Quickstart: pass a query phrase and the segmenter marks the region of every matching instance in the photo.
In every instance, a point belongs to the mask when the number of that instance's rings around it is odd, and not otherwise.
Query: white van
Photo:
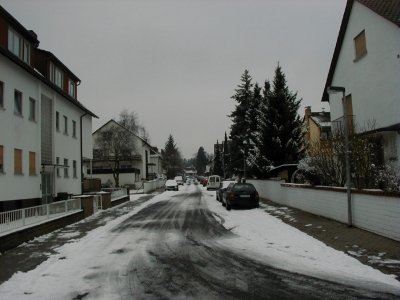
[[[213,176],[209,176],[207,186],[207,190],[214,189],[216,190],[220,188],[221,186],[221,180],[220,176],[216,175],[211,175]]]

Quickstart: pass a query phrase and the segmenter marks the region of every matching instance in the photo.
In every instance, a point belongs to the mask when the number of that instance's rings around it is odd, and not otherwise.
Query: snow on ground
[[[400,282],[396,280],[394,275],[387,275],[362,263],[343,252],[334,249],[295,228],[268,214],[262,209],[242,209],[227,211],[215,198],[215,192],[204,191],[209,209],[224,219],[223,226],[239,236],[239,238],[227,239],[222,242],[226,245],[235,248],[242,253],[258,259],[274,267],[315,277],[355,286],[400,294]]]
[[[128,253],[133,249],[138,250],[135,241],[139,238],[143,238],[138,230],[130,236],[122,235],[117,232],[112,232],[112,229],[118,227],[120,223],[129,218],[145,207],[160,201],[167,200],[173,193],[160,194],[138,206],[121,217],[110,221],[104,225],[93,230],[80,240],[73,240],[59,248],[53,249],[59,253],[52,256],[33,270],[25,273],[21,272],[15,273],[11,279],[0,285],[0,299],[82,299],[89,290],[91,299],[118,299],[122,298],[117,287],[118,282],[117,278],[123,276],[126,270],[120,266],[126,266],[132,253]],[[129,200],[134,201],[144,195],[131,195]],[[70,232],[65,234],[70,237]],[[112,286],[112,290],[106,288]],[[104,285],[104,281],[109,283]]]

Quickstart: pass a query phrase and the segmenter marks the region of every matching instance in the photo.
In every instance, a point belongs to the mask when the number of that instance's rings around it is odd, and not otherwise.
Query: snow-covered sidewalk
[[[224,227],[235,233],[239,237],[223,240],[223,245],[237,249],[241,253],[260,260],[273,267],[345,284],[377,291],[390,292],[400,296],[400,282],[391,275],[387,275],[362,263],[343,252],[335,250],[316,239],[270,215],[262,209],[236,210],[227,211],[215,198],[215,192],[204,191],[205,199],[209,208],[216,214],[216,218],[222,222]]]

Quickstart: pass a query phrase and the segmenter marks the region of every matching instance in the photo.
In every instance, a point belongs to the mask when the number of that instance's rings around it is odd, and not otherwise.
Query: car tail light
[[[230,192],[229,194],[229,198],[230,200],[234,200],[235,196],[235,193],[234,192]]]
[[[257,191],[255,194],[255,199],[258,200],[259,200],[259,195]]]

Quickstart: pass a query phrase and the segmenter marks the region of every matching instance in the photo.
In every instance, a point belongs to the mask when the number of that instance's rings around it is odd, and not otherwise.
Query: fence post
[[[49,204],[46,204],[46,209],[47,219],[51,218],[50,217],[50,209]]]
[[[65,204],[65,213],[69,212],[68,211],[68,208],[67,203],[68,205],[67,200],[64,200]]]
[[[25,209],[22,209],[22,225],[25,226]]]

